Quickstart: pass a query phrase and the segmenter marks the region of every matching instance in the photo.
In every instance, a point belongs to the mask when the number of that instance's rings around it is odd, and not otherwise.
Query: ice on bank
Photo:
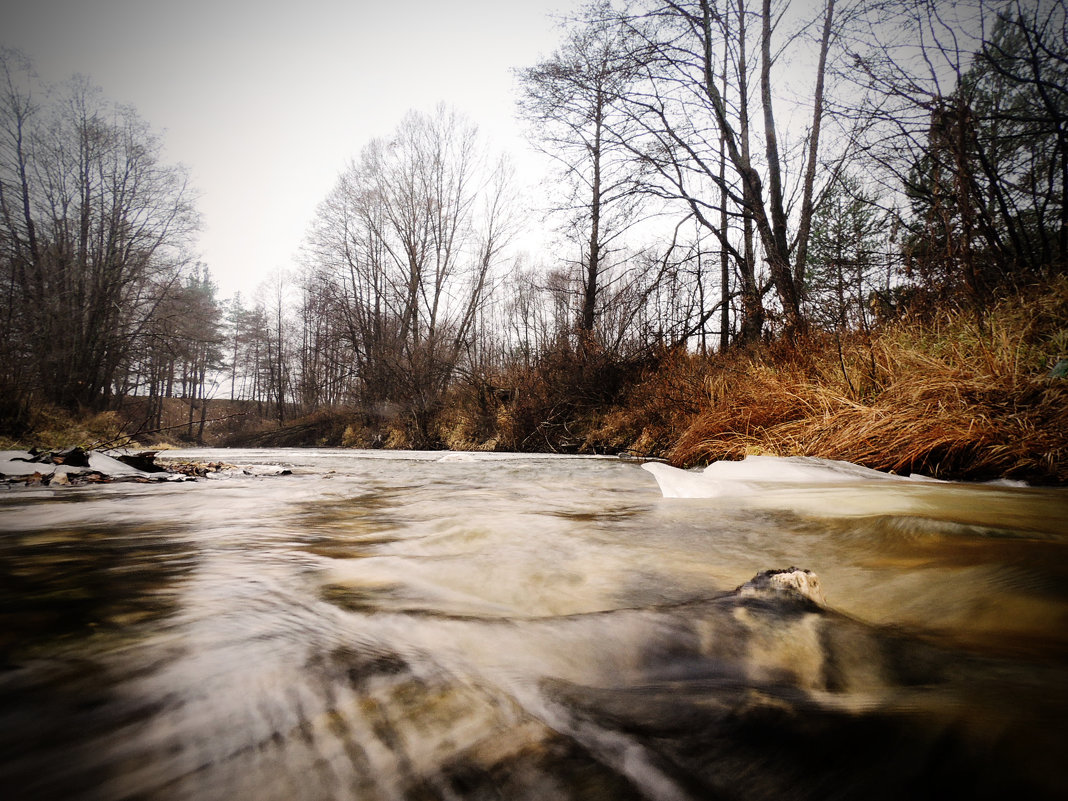
[[[0,451],[0,475],[12,477],[27,477],[37,473],[52,475],[83,475],[91,472],[113,477],[153,478],[157,476],[129,465],[118,459],[98,451],[88,451],[84,454],[87,458],[87,464],[70,464],[36,461],[33,454],[23,451]]]
[[[641,466],[654,476],[665,498],[706,498],[751,496],[776,490],[800,487],[839,486],[864,487],[927,484],[949,485],[953,483],[915,473],[905,476],[891,474],[843,461],[811,457],[783,457],[760,455],[751,455],[740,461],[717,461],[700,470],[684,470],[660,463],[646,463]],[[1027,487],[1027,482],[999,479],[984,484],[1009,487]]]
[[[784,457],[751,455],[740,461],[717,461],[700,471],[684,470],[659,463],[646,463],[641,466],[655,477],[665,498],[708,498],[724,496],[743,496],[786,485],[827,484],[848,484],[880,482],[936,481],[924,476],[906,477],[889,474],[847,462],[811,457]]]

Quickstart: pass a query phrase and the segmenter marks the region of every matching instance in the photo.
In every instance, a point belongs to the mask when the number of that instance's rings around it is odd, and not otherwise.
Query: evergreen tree
[[[805,293],[809,316],[814,323],[839,330],[855,327],[865,328],[868,324],[869,298],[876,287],[884,266],[881,254],[885,252],[886,219],[876,203],[876,198],[866,191],[857,178],[844,174],[825,194],[815,212],[806,274]]]

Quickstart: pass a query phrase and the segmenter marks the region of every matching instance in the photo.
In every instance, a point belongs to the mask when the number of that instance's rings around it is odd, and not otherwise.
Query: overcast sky
[[[272,271],[291,267],[312,215],[343,168],[372,137],[390,133],[408,109],[431,110],[439,101],[451,104],[473,119],[495,147],[516,153],[522,169],[526,147],[515,119],[512,68],[530,65],[557,45],[554,17],[578,6],[577,0],[299,0],[0,0],[0,44],[23,50],[44,82],[60,81],[77,72],[89,75],[111,101],[131,104],[164,139],[167,160],[185,164],[191,172],[204,222],[199,251],[226,296],[239,289],[246,297]]]

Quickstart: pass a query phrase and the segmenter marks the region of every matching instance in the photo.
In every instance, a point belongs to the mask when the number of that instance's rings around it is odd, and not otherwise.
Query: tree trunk
[[[725,243],[729,233],[726,182],[726,166],[727,158],[724,137],[721,131],[720,138],[720,156],[719,160],[721,249],[720,254],[720,294],[721,312],[719,352],[724,353],[730,345],[730,289],[729,254]],[[721,79],[723,96],[726,96],[728,87],[729,37],[729,15],[725,15],[724,55]]]
[[[781,175],[782,167],[776,132],[771,89],[771,0],[763,0],[762,11],[761,62],[760,88],[764,120],[765,149],[768,164],[770,221],[765,213],[761,202],[757,221],[771,277],[783,310],[787,336],[791,337],[800,330],[802,322],[799,299],[790,264],[787,231],[788,223],[785,210]],[[748,186],[751,182],[755,191],[751,197],[755,204],[760,200],[758,179],[746,181]],[[755,172],[751,171],[752,179],[756,178]]]
[[[794,274],[794,279],[799,288],[804,286],[804,281],[813,214],[815,177],[822,119],[826,64],[833,22],[834,0],[827,0],[825,16],[818,60],[812,121],[803,187],[803,193],[797,240]]]
[[[601,256],[600,227],[601,205],[601,148],[603,105],[603,98],[599,93],[595,107],[594,137],[590,155],[592,160],[593,174],[590,209],[590,231],[580,326],[581,337],[580,346],[585,348],[593,333],[595,319]]]

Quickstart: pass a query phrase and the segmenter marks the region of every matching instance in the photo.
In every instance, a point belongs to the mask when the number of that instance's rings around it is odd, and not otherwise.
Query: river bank
[[[825,335],[795,347],[780,346],[705,364],[684,355],[630,396],[627,406],[644,414],[619,413],[617,429],[636,439],[671,443],[660,453],[675,465],[691,466],[753,454],[820,457],[854,462],[870,468],[904,474],[916,472],[948,479],[1018,478],[1038,483],[1068,483],[1068,383],[1061,369],[1068,351],[1068,293],[1062,285],[1058,292],[1007,301],[992,308],[981,320],[965,312],[944,312],[927,321],[905,320],[845,339]],[[666,406],[658,400],[674,395],[695,400]]]
[[[677,466],[695,466],[752,455],[811,456],[842,460],[885,471],[965,480],[1016,479],[1041,484],[1068,484],[1068,381],[1058,367],[1068,355],[1068,280],[1003,300],[982,313],[958,310],[899,317],[872,330],[839,335],[817,331],[792,344],[772,342],[719,355],[670,350],[628,359],[595,353],[579,357],[565,348],[531,367],[458,384],[420,431],[402,410],[371,414],[347,406],[267,416],[269,409],[250,401],[210,400],[208,410],[179,398],[163,399],[151,424],[146,424],[145,399],[129,399],[118,410],[81,418],[45,408],[18,438],[0,439],[3,448],[121,445],[157,449],[195,443],[209,446],[409,448],[520,452],[620,454],[662,458]]]

